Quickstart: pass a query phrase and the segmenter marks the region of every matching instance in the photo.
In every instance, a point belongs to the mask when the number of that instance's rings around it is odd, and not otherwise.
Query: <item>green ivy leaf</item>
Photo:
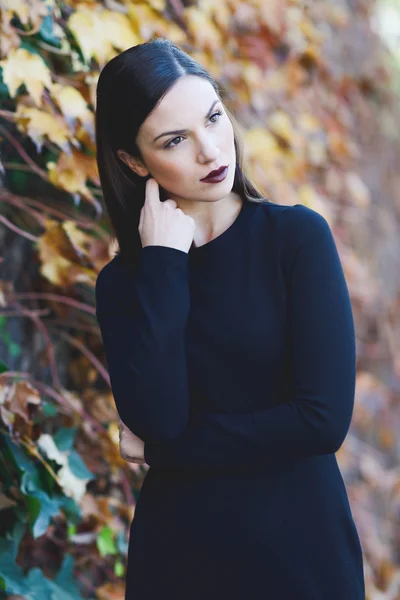
[[[92,480],[96,478],[91,471],[89,471],[79,454],[73,449],[68,456],[68,463],[71,470],[73,474],[77,477],[81,479],[87,479]]]
[[[22,474],[20,482],[20,489],[24,496],[28,512],[30,524],[34,538],[41,537],[47,530],[52,516],[58,514],[62,505],[59,498],[51,498],[43,488],[43,484],[38,467],[34,463],[26,454],[24,450],[11,442],[8,438],[5,438],[8,449],[17,467]]]
[[[4,84],[3,77],[3,69],[4,68],[0,67],[0,98],[3,99],[10,99],[11,97],[9,93],[8,86]]]
[[[57,499],[68,521],[72,521],[74,523],[80,523],[82,518],[82,514],[80,506],[76,502],[73,498],[66,496],[62,494],[54,494],[53,497]]]
[[[24,574],[22,570],[15,561],[18,551],[18,547],[26,529],[25,524],[21,521],[17,521],[12,531],[6,534],[6,536],[0,539],[0,575],[1,587],[8,593],[17,594],[29,599],[34,600],[29,588],[24,579]]]
[[[16,594],[21,596],[26,600],[83,600],[74,578],[74,562],[72,556],[68,554],[64,558],[61,569],[55,578],[51,580],[46,578],[41,569],[36,567],[30,570],[26,577],[16,562],[16,558],[20,542],[26,530],[25,524],[18,520],[12,531],[0,540],[0,587],[8,594]]]
[[[46,578],[43,573],[39,568],[32,568],[26,578],[29,588],[33,594],[31,597],[35,600],[83,600],[82,596],[74,580],[74,576],[73,571],[74,563],[71,555],[66,555],[61,569],[56,578],[52,580]]]
[[[53,600],[83,600],[82,596],[75,581],[74,572],[74,561],[71,555],[67,554],[62,564],[62,566],[56,578],[50,582],[52,588],[54,592]]]
[[[110,527],[106,526],[102,528],[102,529],[96,539],[97,547],[102,557],[103,556],[112,555],[117,554],[117,549],[113,537],[113,532]]]
[[[52,417],[57,415],[58,413],[58,406],[48,401],[44,400],[42,403],[42,414],[46,417]]]
[[[30,518],[30,522],[32,530],[32,534],[35,539],[41,536],[46,532],[50,524],[52,517],[60,513],[60,503],[55,499],[51,498],[42,490],[38,490],[28,496],[24,496],[28,507],[28,511]]]
[[[64,427],[59,429],[53,437],[55,443],[59,450],[63,452],[72,449],[74,444],[75,436],[77,431],[77,427],[72,427],[68,428]]]
[[[43,40],[49,44],[60,48],[61,46],[60,40],[57,36],[54,31],[54,19],[52,15],[48,14],[43,20],[39,32],[40,36]]]
[[[8,450],[14,461],[15,465],[22,474],[20,482],[20,488],[23,494],[28,495],[42,487],[39,473],[36,466],[30,457],[28,457],[25,451],[22,447],[16,445],[6,436],[5,441]]]
[[[124,566],[120,559],[117,559],[114,566],[114,571],[115,575],[119,577],[123,577],[125,570]]]

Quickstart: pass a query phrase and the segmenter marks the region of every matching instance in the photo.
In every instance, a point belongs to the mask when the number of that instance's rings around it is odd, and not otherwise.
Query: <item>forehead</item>
[[[159,103],[142,124],[141,131],[142,137],[148,141],[152,141],[154,137],[167,129],[179,129],[190,128],[191,124],[204,118],[213,101],[219,98],[214,88],[208,81],[202,78],[194,76],[184,76],[178,80],[170,90],[164,96]]]

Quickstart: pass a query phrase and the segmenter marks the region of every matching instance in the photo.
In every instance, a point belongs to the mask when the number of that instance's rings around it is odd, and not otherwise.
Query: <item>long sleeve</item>
[[[298,459],[315,455],[335,453],[343,443],[350,425],[354,406],[356,349],[354,324],[351,303],[342,267],[334,239],[327,221],[318,213],[300,205],[296,205],[288,232],[289,242],[295,234],[298,241],[293,247],[287,270],[288,341],[290,390],[287,401],[266,409],[247,413],[205,413],[189,424],[179,437],[167,443],[145,443],[144,451],[146,463],[156,467],[234,467],[251,463],[266,463],[283,459]]]
[[[188,388],[185,343],[185,328],[190,306],[188,279],[188,253],[174,248],[154,245],[142,248],[139,268],[137,272],[114,260],[104,267],[97,277],[95,290],[96,300],[96,312],[105,350],[112,391],[117,409],[121,419],[133,433],[145,441],[169,441],[180,435],[187,424],[189,413]]]

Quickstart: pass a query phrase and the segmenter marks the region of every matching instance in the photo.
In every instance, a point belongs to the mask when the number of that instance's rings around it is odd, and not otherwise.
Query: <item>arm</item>
[[[118,412],[125,425],[136,435],[143,440],[165,441],[173,439],[183,431],[188,420],[189,408],[185,342],[185,327],[189,311],[190,301],[188,281],[188,253],[171,247],[153,245],[142,247],[140,265],[137,273],[121,264],[110,263],[103,268],[96,281],[96,311],[105,350],[112,391]]]
[[[302,230],[301,240],[293,250],[287,275],[288,280],[289,376],[292,380],[289,401],[264,410],[241,414],[207,413],[189,425],[180,437],[166,444],[144,443],[145,462],[151,466],[184,467],[235,467],[251,462],[264,464],[281,459],[298,459],[315,455],[335,453],[341,446],[348,432],[353,412],[355,385],[355,334],[351,303],[343,271],[333,236],[327,222],[319,213],[299,205],[291,214],[299,219],[292,221],[292,238]]]

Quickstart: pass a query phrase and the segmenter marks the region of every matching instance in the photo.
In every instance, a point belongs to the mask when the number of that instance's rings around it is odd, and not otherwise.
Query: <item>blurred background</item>
[[[147,467],[125,462],[119,456],[117,414],[110,388],[100,333],[95,316],[94,285],[99,269],[113,257],[110,223],[104,213],[95,158],[94,129],[95,88],[100,69],[110,58],[128,47],[161,36],[174,42],[204,65],[229,97],[229,106],[241,125],[248,173],[271,201],[281,204],[303,204],[321,213],[329,222],[339,250],[351,296],[356,328],[358,357],[355,408],[350,432],[337,455],[364,552],[367,600],[400,600],[400,131],[400,0],[172,0],[122,1],[0,0],[0,360],[0,598],[123,600],[129,524]]]

